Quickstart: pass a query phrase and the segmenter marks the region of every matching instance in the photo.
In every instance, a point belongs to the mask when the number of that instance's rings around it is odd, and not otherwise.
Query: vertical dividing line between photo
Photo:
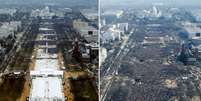
[[[98,0],[98,35],[99,49],[99,61],[98,74],[98,100],[100,101],[100,57],[101,59],[100,54],[100,0]]]
[[[98,73],[98,100],[101,101],[100,96],[100,89],[101,91],[100,86],[100,57],[101,59],[100,54],[100,37],[101,29],[100,31],[101,27],[101,22],[100,24],[101,18],[100,20],[101,16],[101,2],[102,1],[98,0],[98,35],[99,49],[99,60]]]

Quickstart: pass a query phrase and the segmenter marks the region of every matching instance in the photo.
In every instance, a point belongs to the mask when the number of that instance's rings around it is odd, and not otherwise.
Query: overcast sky
[[[98,0],[0,0],[0,4],[44,4],[48,3],[57,4],[65,4],[63,5],[67,4],[72,5],[76,5],[77,4],[78,5],[83,4],[81,5],[86,5],[91,4],[98,5],[97,2],[98,4]]]
[[[180,6],[186,5],[193,6],[191,5],[201,6],[201,0],[101,0],[101,6],[116,5],[147,5],[151,4],[151,5],[156,3],[167,5],[177,5],[175,6],[179,5],[178,6],[182,5]]]

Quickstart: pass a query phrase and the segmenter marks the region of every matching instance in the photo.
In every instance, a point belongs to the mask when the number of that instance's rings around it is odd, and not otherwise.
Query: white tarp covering
[[[50,54],[46,53],[46,49],[38,49],[37,53],[37,57],[35,58],[37,58],[35,62],[35,70],[40,70],[47,69],[58,70],[59,68],[58,60],[55,58],[57,58],[57,54]]]
[[[39,78],[32,79],[32,87],[31,91],[32,89],[29,99],[31,101],[52,101],[50,100],[57,101],[63,101],[65,100],[64,97],[63,91],[62,80],[57,77],[46,77],[48,78],[41,77],[37,77]]]
[[[48,50],[44,49],[38,49],[37,52],[37,57],[35,57],[39,59],[42,58],[48,58],[46,59],[51,58],[57,58],[57,54],[49,54],[45,52]]]
[[[62,80],[63,76],[63,71],[59,71],[59,64],[58,60],[57,55],[56,53],[49,53],[47,49],[51,46],[46,43],[45,47],[37,49],[37,53],[36,58],[34,71],[31,71],[30,74],[32,82],[31,87],[30,95],[29,97],[29,101],[65,101],[64,93],[63,92],[63,84]],[[50,30],[52,29],[40,28],[40,30]],[[37,45],[40,47],[43,45]]]
[[[59,68],[58,60],[54,59],[38,59],[37,61],[36,59],[35,66],[35,70],[40,70],[38,71],[45,69],[47,69],[58,70]]]
[[[39,30],[44,31],[49,31],[54,29],[46,28],[39,28]]]

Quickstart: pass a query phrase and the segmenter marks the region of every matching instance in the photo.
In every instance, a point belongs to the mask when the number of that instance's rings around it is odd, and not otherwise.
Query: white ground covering
[[[39,30],[44,31],[49,31],[54,29],[44,28],[39,28]]]
[[[63,91],[62,80],[57,77],[46,77],[48,78],[41,77],[37,77],[39,78],[32,79],[32,90],[30,96],[30,101],[50,101],[54,99],[55,99],[55,101],[59,100],[64,101],[64,96]]]
[[[65,97],[64,97],[62,81],[63,75],[63,71],[59,71],[59,65],[57,57],[57,54],[49,54],[45,48],[41,48],[37,50],[37,52],[35,64],[35,70],[30,72],[31,78],[32,79],[31,90],[29,98],[29,101],[65,101]],[[49,47],[47,42],[46,47]],[[45,29],[40,29],[43,30],[47,30]],[[39,47],[41,47],[40,45]]]
[[[36,58],[57,58],[57,54],[49,54],[45,52],[48,51],[44,48],[45,49],[39,49],[37,50],[37,54]]]
[[[40,70],[38,71],[46,69],[58,70],[59,67],[58,62],[56,59],[38,59],[37,61],[36,59],[35,66],[35,70]]]
[[[57,54],[48,54],[44,53],[47,51],[44,49],[38,49],[37,53],[37,57],[35,58],[37,58],[35,64],[35,70],[40,70],[47,69],[58,70],[59,68],[58,60],[54,58],[57,58]]]

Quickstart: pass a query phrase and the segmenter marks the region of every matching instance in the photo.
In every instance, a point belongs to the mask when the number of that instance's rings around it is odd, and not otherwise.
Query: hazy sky
[[[185,5],[193,6],[191,5],[201,6],[201,0],[101,0],[101,4],[102,6],[115,5],[147,5],[157,3],[167,5],[177,5],[179,6],[182,5],[180,6]]]
[[[42,4],[46,3],[59,4],[65,4],[63,5],[67,4],[72,5],[77,5],[75,4],[79,5],[81,4],[84,5],[91,4],[98,5],[97,2],[98,4],[98,0],[0,0],[0,4]]]

